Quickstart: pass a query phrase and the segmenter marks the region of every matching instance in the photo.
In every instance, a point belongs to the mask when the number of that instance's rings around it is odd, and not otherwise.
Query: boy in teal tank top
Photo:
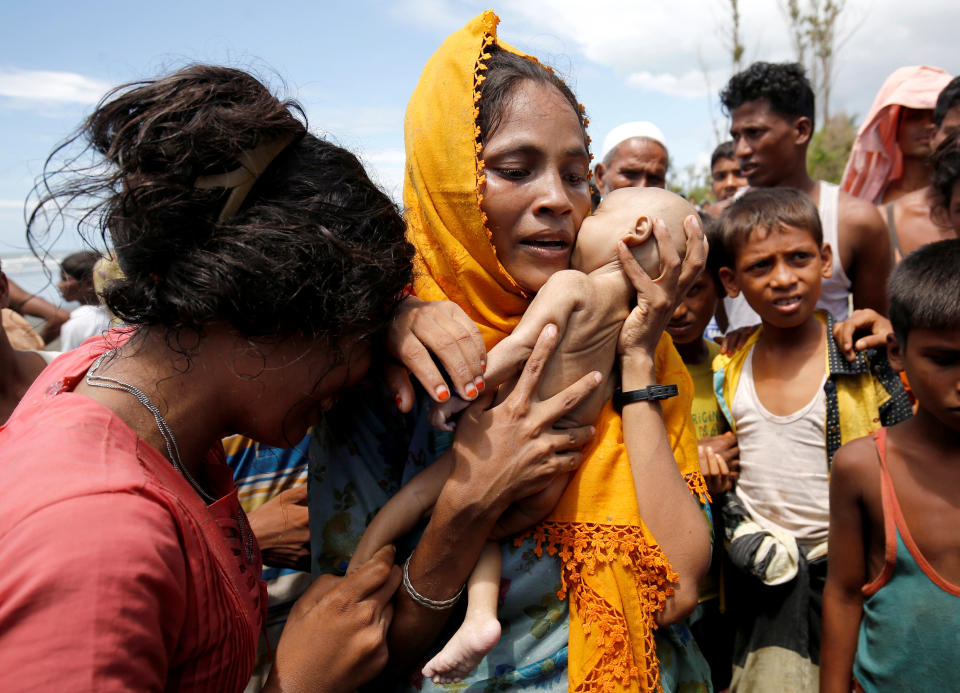
[[[822,693],[861,691],[960,691],[960,670],[956,665],[960,628],[960,308],[960,239],[927,244],[904,258],[891,276],[888,292],[893,333],[888,338],[889,361],[893,367],[905,372],[918,405],[915,417],[844,446],[835,454],[830,488],[829,564],[823,603],[823,640],[820,683]]]

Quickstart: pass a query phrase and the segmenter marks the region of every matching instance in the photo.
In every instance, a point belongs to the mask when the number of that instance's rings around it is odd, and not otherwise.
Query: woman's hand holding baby
[[[694,214],[684,219],[684,229],[686,236],[686,253],[682,262],[675,249],[662,219],[657,219],[652,229],[658,246],[661,262],[661,275],[655,279],[650,277],[644,272],[623,242],[618,243],[618,255],[625,273],[637,291],[637,304],[625,321],[620,334],[618,352],[622,357],[644,354],[650,358],[677,304],[703,269],[706,261],[706,245],[700,221]]]
[[[551,398],[539,399],[539,382],[546,364],[558,341],[556,325],[545,326],[514,388],[503,401],[491,407],[495,394],[490,387],[461,416],[451,451],[453,469],[433,507],[432,515],[408,566],[410,581],[420,593],[434,599],[445,599],[455,594],[467,579],[499,518],[514,501],[533,495],[548,486],[556,478],[577,468],[582,460],[581,448],[596,434],[592,426],[554,431],[553,424],[584,401],[603,379],[594,371]],[[387,676],[397,675],[419,657],[438,634],[449,613],[424,609],[400,591],[390,638],[391,663]]]
[[[444,491],[460,489],[464,502],[487,508],[494,521],[513,502],[541,491],[558,475],[575,470],[582,460],[581,448],[593,437],[595,430],[592,426],[558,430],[553,425],[587,398],[603,379],[597,371],[591,372],[555,396],[541,400],[538,393],[540,379],[547,362],[559,340],[556,325],[547,325],[541,333],[515,387],[504,401],[490,408],[495,392],[485,392],[460,418],[454,443],[455,467]]]

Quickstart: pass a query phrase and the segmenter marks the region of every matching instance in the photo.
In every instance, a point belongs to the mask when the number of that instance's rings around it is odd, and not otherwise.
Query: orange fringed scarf
[[[488,350],[512,331],[531,300],[505,271],[495,254],[481,207],[484,173],[476,124],[479,87],[484,78],[486,50],[491,44],[535,61],[496,38],[497,16],[489,10],[449,37],[427,63],[408,106],[405,121],[406,162],[404,196],[410,239],[416,249],[414,291],[425,300],[455,300],[479,326]],[[654,643],[654,614],[662,607],[676,576],[639,516],[630,466],[623,443],[621,419],[608,403],[597,423],[598,435],[554,512],[532,532],[538,552],[559,553],[562,569],[561,598],[569,598],[570,617],[568,661],[569,691],[642,692],[659,690],[659,670]],[[690,414],[693,386],[669,337],[664,334],[655,355],[659,383],[679,383],[681,396],[663,401],[664,419],[677,462],[693,493],[707,497],[697,463],[696,440]]]

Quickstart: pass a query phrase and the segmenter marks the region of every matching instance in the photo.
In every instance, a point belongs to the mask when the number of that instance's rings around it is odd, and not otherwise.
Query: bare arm
[[[690,614],[697,604],[697,585],[708,568],[710,549],[709,531],[700,508],[679,471],[668,439],[660,406],[655,402],[638,402],[625,406],[622,412],[625,444],[631,465],[640,514],[680,578],[675,590],[656,620],[661,625],[677,622]],[[705,252],[702,230],[694,217],[688,217],[685,226],[688,240],[685,261],[681,263],[661,220],[657,220],[653,228],[660,250],[663,272],[655,282],[642,271],[625,247],[618,248],[625,272],[638,291],[638,304],[625,323],[620,338],[622,385],[624,391],[640,389],[657,383],[653,354],[677,300],[697,276],[705,261]]]
[[[552,324],[557,327],[559,338],[563,336],[571,314],[581,306],[590,281],[585,274],[574,270],[563,270],[552,275],[536,295],[512,333],[490,350],[485,378],[490,386],[499,387],[518,371],[523,362],[528,358],[540,334],[546,325]]]
[[[852,284],[853,305],[855,309],[870,308],[883,315],[887,313],[886,283],[892,268],[892,255],[889,237],[882,218],[873,205],[856,199],[845,199],[846,206],[842,231],[853,250],[853,261],[847,272]]]
[[[541,332],[549,323],[556,326],[561,337],[573,312],[581,307],[591,283],[585,274],[574,270],[563,270],[552,275],[534,298],[513,332],[490,350],[487,355],[487,366],[484,376],[485,387],[498,388],[516,374],[532,351]],[[470,404],[462,399],[452,398],[446,401],[433,405],[430,414],[431,424],[438,429],[448,431],[455,430],[450,417],[466,408]]]
[[[494,397],[492,387],[463,414],[452,448],[448,451],[454,468],[439,497],[430,520],[409,562],[409,581],[420,594],[439,601],[455,595],[470,574],[497,519],[512,502],[543,490],[556,476],[574,470],[581,461],[580,449],[595,434],[591,426],[555,432],[552,424],[581,403],[600,382],[600,373],[593,372],[548,400],[538,400],[539,377],[557,341],[557,331],[548,327],[542,334],[515,388],[503,402],[487,410]],[[389,635],[390,662],[386,676],[395,678],[420,657],[438,635],[450,612],[425,610],[400,589],[395,602],[395,613]]]
[[[863,530],[863,500],[858,463],[861,456],[856,451],[872,443],[867,439],[861,439],[841,448],[834,457],[830,482],[830,517],[828,571],[823,598],[823,631],[821,653],[820,686],[824,693],[848,693],[851,689],[852,671],[862,611],[862,599],[861,586],[865,583],[866,560]]]
[[[408,481],[377,513],[366,529],[354,552],[346,573],[350,574],[366,563],[376,552],[413,530],[417,523],[430,514],[452,470],[451,456],[441,456],[432,464]]]
[[[39,332],[45,343],[49,343],[59,336],[61,326],[69,319],[70,313],[64,309],[56,307],[41,297],[31,294],[8,278],[10,306],[13,310],[22,314],[45,319],[45,324],[40,328]]]

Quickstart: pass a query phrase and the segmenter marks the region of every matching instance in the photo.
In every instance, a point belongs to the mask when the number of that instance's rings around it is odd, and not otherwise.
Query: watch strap
[[[657,401],[670,398],[678,395],[678,387],[674,384],[666,385],[652,385],[641,389],[623,392],[619,388],[615,391],[613,399],[614,406],[618,411],[628,404],[640,401]]]

